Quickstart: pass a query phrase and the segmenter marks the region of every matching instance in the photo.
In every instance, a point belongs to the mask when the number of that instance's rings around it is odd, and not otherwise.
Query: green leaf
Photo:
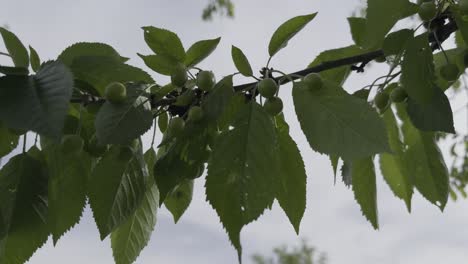
[[[154,71],[163,75],[165,75],[170,76],[178,66],[180,63],[175,60],[171,57],[164,55],[149,55],[147,56],[139,54],[137,55],[141,58],[142,58],[146,65]]]
[[[163,29],[150,26],[141,28],[144,30],[144,38],[147,44],[155,54],[164,55],[172,57],[179,62],[183,63],[186,57],[185,51],[181,41],[178,36],[174,33],[168,30]]]
[[[186,67],[190,67],[196,65],[207,57],[215,50],[219,43],[221,39],[220,37],[215,39],[202,40],[195,43],[187,50],[185,61],[184,63]]]
[[[18,143],[19,136],[14,134],[6,127],[1,123],[0,124],[0,158],[4,157],[12,151],[17,147]]]
[[[145,182],[148,177],[148,172],[141,153],[141,146],[138,152],[134,154],[130,160],[122,159],[120,146],[113,146],[104,155],[94,168],[90,178],[88,194],[89,200],[99,231],[102,240],[110,233],[122,224],[128,221],[140,205],[144,196],[146,188]]]
[[[412,99],[421,104],[425,104],[431,101],[433,94],[433,89],[427,89],[434,85],[435,79],[432,51],[429,45],[427,32],[426,33],[409,40],[406,46],[406,52],[401,66],[402,70],[402,75],[400,80],[405,90]]]
[[[345,92],[342,88],[331,82],[326,81],[323,88],[318,91],[312,92],[300,83],[295,83],[293,90],[293,98],[296,112],[302,129],[308,140],[311,147],[318,152],[341,157],[345,160],[354,160],[363,158],[378,153],[389,151],[388,141],[384,124],[378,114],[370,107],[368,103]]]
[[[21,154],[14,157],[4,166],[0,172],[0,263],[19,264],[25,263],[34,253],[37,249],[44,245],[47,240],[49,233],[46,222],[47,212],[47,178],[43,165],[37,160],[26,154]]]
[[[365,47],[369,49],[379,48],[382,44],[386,35],[400,19],[404,17],[409,4],[409,0],[395,0],[391,1],[385,0],[367,0],[368,6],[366,14],[367,25],[366,29]]]
[[[270,40],[268,48],[269,53],[270,57],[276,54],[278,51],[287,46],[289,40],[297,34],[301,30],[312,20],[314,19],[317,13],[307,15],[299,16],[290,19],[282,24],[273,34]]]
[[[29,45],[30,55],[30,63],[33,70],[35,72],[39,71],[41,63],[39,56],[36,50],[30,46]]]
[[[229,236],[230,240],[238,252],[240,260],[241,255],[240,232],[243,227],[258,218],[266,208],[270,207],[275,197],[275,187],[278,183],[278,168],[277,143],[274,126],[270,117],[259,104],[252,102],[244,105],[239,112],[236,121],[231,125],[232,129],[224,132],[219,135],[213,147],[213,151],[208,166],[208,175],[206,179],[206,191],[207,199],[216,211]]]
[[[135,82],[154,83],[154,81],[149,74],[138,68],[128,65],[113,57],[105,56],[85,56],[74,59],[71,68],[75,78],[85,82],[93,86],[99,93],[99,95],[103,96],[107,85],[113,82]]]
[[[119,104],[115,104],[107,101],[101,108],[98,113],[95,120],[96,134],[98,141],[102,144],[125,144],[142,135],[151,128],[153,121],[153,117],[150,105],[147,98],[141,96],[147,86],[136,84],[127,84],[127,96],[124,102]]]
[[[306,205],[306,183],[307,177],[301,154],[295,142],[289,134],[289,126],[285,121],[283,116],[278,116],[276,119],[277,125],[276,129],[279,151],[280,181],[277,188],[277,199],[280,205],[286,213],[297,234],[299,234],[300,223],[305,211]]]
[[[313,62],[308,65],[308,68],[313,67],[319,65],[324,62],[336,60],[351,56],[357,55],[363,52],[361,48],[355,45],[337,49],[329,50],[323,52],[318,55]],[[343,66],[336,68],[320,72],[321,77],[330,81],[332,81],[339,85],[343,85],[343,84],[347,78],[351,71],[351,66]]]
[[[406,161],[407,157],[404,146],[400,139],[401,137],[396,119],[391,109],[388,109],[383,115],[386,125],[388,133],[390,146],[393,153],[386,153],[380,154],[380,168],[384,178],[390,188],[397,197],[405,201],[408,211],[411,212],[411,202],[413,191],[412,175],[410,173]]]
[[[385,56],[395,55],[399,55],[402,54],[405,48],[408,41],[412,39],[414,34],[413,30],[407,29],[403,29],[398,31],[390,33],[385,39],[383,43],[383,49]]]
[[[436,143],[434,133],[421,131],[413,126],[404,110],[400,109],[398,113],[403,122],[402,129],[407,150],[406,160],[410,175],[413,175],[414,185],[425,198],[443,210],[447,202],[449,191],[449,180],[448,171],[441,153]]]
[[[231,74],[217,83],[214,88],[212,92],[210,92],[203,102],[202,107],[205,115],[208,120],[215,122],[220,118],[234,95],[233,84],[233,78]]]
[[[334,155],[330,155],[329,157],[332,167],[334,175],[334,184],[336,184],[336,180],[338,164],[340,158],[339,157]]]
[[[350,167],[352,180],[352,187],[356,201],[359,203],[362,212],[375,229],[379,229],[378,218],[377,201],[376,178],[374,166],[372,158],[366,158],[354,161],[350,163]]]
[[[62,61],[66,65],[70,67],[73,63],[75,59],[82,57],[110,57],[122,63],[128,61],[128,58],[122,57],[120,55],[114,48],[106,44],[100,43],[79,42],[81,43],[76,43],[72,45],[67,48],[58,56],[58,60]]]
[[[407,105],[407,112],[413,125],[420,130],[429,131],[437,131],[451,133],[455,133],[453,114],[448,97],[445,94],[442,90],[435,86],[432,86],[433,94],[431,101],[426,104],[420,104],[411,98],[408,98]],[[432,87],[426,87],[426,89],[430,89]]]
[[[22,76],[27,75],[29,74],[29,70],[27,68],[21,67],[14,67],[4,66],[0,66],[0,73],[7,75],[18,75]]]
[[[247,58],[243,52],[238,48],[234,46],[232,46],[231,53],[232,58],[236,67],[239,72],[245,76],[252,76],[253,72],[250,64]]]
[[[367,22],[365,18],[355,17],[349,17],[348,20],[353,40],[354,40],[355,44],[361,47],[365,46],[364,40],[365,42],[366,26]]]
[[[4,122],[6,126],[16,129],[26,130],[30,130],[55,139],[60,138],[73,89],[73,76],[66,67],[59,61],[45,63],[36,76],[5,76],[0,78],[0,113],[0,120]]]
[[[185,180],[172,191],[167,197],[164,202],[166,208],[170,211],[173,217],[176,224],[189,206],[192,200],[194,183],[193,180]]]
[[[1,33],[6,48],[12,59],[15,66],[17,67],[21,67],[28,68],[29,66],[29,57],[28,52],[26,48],[21,42],[15,34],[2,27],[0,27],[0,35]]]
[[[76,225],[79,221],[86,203],[87,182],[91,169],[91,159],[85,151],[71,152],[58,145],[54,145],[45,149],[45,155],[48,167],[49,178],[48,189],[48,202],[49,206],[48,223],[53,238],[54,246],[61,236]]]
[[[132,216],[127,221],[111,233],[111,244],[116,264],[129,264],[134,263],[142,250],[147,246],[155,227],[157,220],[157,213],[159,201],[159,194],[158,189],[154,181],[153,177],[149,177],[147,188],[143,200],[138,208]],[[156,154],[153,149],[149,149],[144,155],[145,160],[149,168],[153,167],[156,158]],[[150,170],[150,174],[152,174],[152,170]]]
[[[461,14],[461,11],[455,8],[453,10],[451,9],[453,17],[455,20],[458,30],[458,31],[460,34],[465,43],[468,43],[468,22],[464,16],[465,15]]]

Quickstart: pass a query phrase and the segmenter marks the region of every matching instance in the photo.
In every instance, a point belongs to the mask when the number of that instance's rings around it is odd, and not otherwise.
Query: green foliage
[[[274,191],[278,183],[278,179],[277,144],[275,129],[271,119],[261,106],[254,102],[249,102],[240,109],[232,125],[234,129],[226,131],[219,135],[213,147],[213,154],[208,166],[208,174],[206,182],[206,189],[207,199],[216,211],[227,232],[232,243],[241,257],[240,232],[244,226],[258,218],[266,208],[270,207],[275,197]]]
[[[377,229],[379,228],[378,220],[377,201],[376,178],[374,166],[372,158],[364,158],[362,159],[356,160],[349,162],[350,171],[352,182],[352,186],[356,201],[358,202],[361,208],[363,214],[371,223],[374,228]]]
[[[159,201],[159,193],[153,178],[153,176],[148,179],[147,185],[143,199],[136,211],[120,226],[111,233],[111,244],[115,261],[118,264],[129,264],[134,263],[141,251],[148,243],[156,224]],[[143,155],[148,168],[153,167],[156,160],[156,154],[153,149],[150,149]],[[152,176],[152,169],[150,170],[150,176]]]
[[[300,246],[291,248],[284,246],[273,248],[273,257],[267,257],[256,254],[252,256],[252,259],[255,264],[327,264],[327,258],[325,253],[319,253],[314,247],[310,246],[307,242],[303,240]]]
[[[234,46],[232,46],[231,53],[232,58],[236,67],[239,72],[245,76],[252,76],[253,72],[250,64],[247,58],[243,52],[238,48]]]
[[[29,57],[28,52],[26,48],[21,42],[16,35],[6,29],[2,27],[0,27],[0,33],[3,39],[6,48],[15,66],[18,67],[28,68],[29,64]]]
[[[268,46],[268,50],[270,57],[274,56],[278,51],[287,46],[289,40],[297,34],[301,30],[311,21],[314,19],[317,13],[307,15],[299,16],[290,19],[282,24],[273,34],[271,38]]]
[[[344,183],[352,189],[364,216],[378,229],[376,176],[374,162],[376,157],[384,179],[396,197],[402,199],[410,212],[414,189],[418,190],[427,200],[443,210],[450,194],[454,199],[460,194],[466,197],[467,173],[466,136],[455,130],[457,124],[446,91],[450,89],[458,100],[461,88],[459,79],[467,66],[468,26],[463,2],[437,1],[435,15],[422,16],[428,21],[417,29],[400,27],[396,32],[393,27],[404,18],[416,15],[420,6],[407,0],[367,0],[366,17],[348,17],[354,45],[322,51],[305,69],[285,75],[278,65],[270,68],[269,62],[296,34],[315,18],[317,13],[295,17],[282,24],[273,34],[268,46],[269,58],[257,77],[248,59],[240,49],[232,46],[231,55],[238,72],[256,81],[239,85],[233,82],[234,74],[229,74],[216,83],[212,70],[195,67],[217,48],[221,38],[198,40],[186,51],[177,34],[168,30],[150,26],[144,27],[144,38],[152,53],[147,55],[138,54],[152,71],[171,77],[171,84],[160,85],[146,72],[129,64],[113,47],[102,43],[79,42],[63,50],[56,60],[42,62],[34,48],[27,49],[12,32],[0,28],[6,51],[0,51],[0,55],[12,58],[12,65],[0,65],[0,158],[15,154],[0,170],[0,263],[25,263],[51,234],[54,243],[78,223],[88,198],[101,238],[110,237],[115,263],[133,264],[149,240],[156,223],[158,207],[165,203],[177,222],[190,205],[194,185],[208,168],[205,187],[207,200],[215,210],[242,261],[240,233],[244,226],[256,220],[277,200],[297,233],[306,207],[307,176],[300,151],[289,131],[282,108],[294,108],[301,128],[313,150],[329,156],[335,177],[339,161],[343,160],[342,173]],[[354,71],[362,73],[371,61],[385,61],[389,71],[365,87],[352,87],[354,94],[346,91],[345,81]],[[256,262],[313,264],[313,249],[304,245],[291,253],[284,248],[275,250],[277,260],[258,257]],[[163,134],[159,144],[154,137],[150,148],[144,156],[140,138],[156,123]],[[455,161],[448,171],[437,143],[439,139],[453,140],[450,154]],[[206,14],[225,8],[232,12],[232,2],[213,0]],[[278,95],[278,87],[287,87],[292,82],[293,106]],[[455,32],[457,48],[440,51],[446,40]],[[40,138],[40,147],[30,147],[26,137],[34,134]],[[23,137],[23,152],[17,151],[19,137]],[[444,133],[455,133],[450,138]]]
[[[219,43],[221,39],[222,38],[215,38],[217,39],[212,39],[199,41],[195,43],[187,50],[186,57],[184,62],[185,66],[189,67],[192,66],[196,65],[207,57],[215,50]]]
[[[110,149],[96,165],[90,178],[88,193],[90,203],[102,240],[108,235],[131,217],[138,207],[144,197],[145,185],[148,175],[148,171],[141,152],[141,147],[135,151],[134,156],[129,160],[122,159],[120,156],[122,147],[116,146]]]
[[[337,155],[347,160],[353,160],[362,158],[379,153],[389,151],[388,141],[384,125],[376,112],[364,101],[348,94],[340,87],[330,82],[325,82],[324,88],[313,93],[300,83],[296,83],[293,89],[293,96],[295,108],[302,129],[308,140],[311,147],[320,153]]]
[[[174,218],[174,222],[177,223],[183,214],[189,206],[192,199],[193,191],[193,180],[185,180],[177,186],[165,200],[164,203],[166,207],[172,214]]]

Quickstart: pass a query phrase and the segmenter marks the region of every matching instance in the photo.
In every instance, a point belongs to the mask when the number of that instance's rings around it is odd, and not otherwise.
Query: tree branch
[[[362,69],[366,64],[375,59],[384,55],[384,53],[382,49],[373,51],[354,56],[344,58],[336,60],[330,61],[326,61],[316,66],[312,67],[289,74],[291,78],[282,78],[283,76],[278,77],[274,78],[279,84],[285,84],[291,81],[291,80],[295,80],[305,76],[310,73],[316,73],[340,67],[345,66],[351,66],[356,64],[361,63],[361,66],[355,66],[358,68]],[[437,39],[442,43],[449,38],[451,34],[457,30],[457,26],[454,21],[450,21],[449,23],[439,28],[433,32],[433,34],[429,35],[429,41],[431,45],[432,50],[440,49],[440,47],[436,40]],[[245,90],[254,86],[258,83],[253,81],[252,83],[242,84],[234,87],[234,91],[240,91]],[[434,34],[436,34],[438,38],[435,38]]]

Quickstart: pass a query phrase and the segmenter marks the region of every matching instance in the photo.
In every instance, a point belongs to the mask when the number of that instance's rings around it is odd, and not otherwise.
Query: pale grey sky
[[[286,71],[294,71],[304,68],[320,51],[346,46],[352,43],[346,19],[358,4],[359,0],[258,0],[254,1],[236,0],[236,20],[216,19],[210,23],[202,22],[200,18],[201,11],[208,0],[134,0],[31,1],[23,0],[0,0],[0,24],[7,24],[24,42],[32,45],[44,59],[54,59],[66,46],[79,41],[104,42],[112,45],[124,56],[131,58],[130,63],[137,66],[145,67],[135,53],[151,53],[144,42],[141,26],[151,25],[167,28],[178,33],[186,48],[196,40],[223,36],[217,51],[200,66],[214,70],[218,78],[235,71],[230,55],[230,44],[243,49],[255,69],[259,69],[266,61],[268,40],[276,27],[293,16],[319,11],[317,18],[302,32],[272,62],[273,67]],[[285,113],[304,158],[308,175],[307,209],[301,225],[301,237],[306,238],[320,250],[327,252],[331,264],[413,264],[466,263],[468,259],[468,201],[450,202],[443,214],[434,206],[426,202],[418,193],[413,200],[413,214],[408,214],[402,201],[394,197],[379,175],[378,180],[378,196],[381,230],[376,232],[361,214],[350,190],[344,187],[340,180],[334,187],[332,171],[327,157],[314,153],[310,148],[300,130],[291,104],[290,87],[286,86],[280,92],[287,106]],[[178,225],[173,225],[171,216],[164,208],[160,212],[157,227],[150,243],[136,262],[140,264],[159,263],[169,264],[190,263],[195,264],[218,263],[236,263],[236,255],[214,211],[205,200],[202,177],[196,184],[195,195],[191,206]],[[29,264],[90,263],[109,264],[113,263],[109,240],[101,242],[89,209],[87,209],[80,224],[60,240],[56,248],[49,242],[30,260]],[[242,236],[245,263],[250,263],[248,256],[257,252],[269,255],[273,247],[283,244],[297,244],[299,240],[283,213],[276,204],[272,211],[268,211],[256,222],[243,229]],[[383,73],[381,65],[377,65],[365,73],[352,77],[346,86],[350,91],[358,89]],[[464,129],[466,125],[465,118],[457,118],[457,129]],[[167,79],[154,75],[162,82]],[[246,80],[235,79],[240,83]]]

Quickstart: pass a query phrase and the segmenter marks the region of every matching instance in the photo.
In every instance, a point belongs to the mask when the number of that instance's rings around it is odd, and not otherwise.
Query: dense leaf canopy
[[[411,212],[412,194],[416,191],[443,211],[450,197],[466,196],[465,187],[468,177],[467,137],[455,130],[454,113],[446,93],[451,90],[456,97],[460,88],[458,80],[468,65],[468,10],[449,0],[438,0],[432,17],[417,4],[407,0],[368,0],[365,16],[348,18],[353,42],[344,47],[329,49],[305,62],[308,68],[288,74],[269,66],[277,52],[287,52],[287,44],[320,13],[301,14],[286,21],[274,32],[266,49],[270,57],[257,77],[245,53],[236,45],[231,48],[232,59],[237,71],[217,81],[212,73],[196,66],[217,48],[222,38],[201,40],[186,48],[176,33],[156,26],[142,26],[142,37],[153,54],[137,54],[151,71],[171,77],[171,83],[159,83],[144,70],[130,65],[113,47],[103,43],[80,42],[64,49],[56,59],[44,62],[32,47],[26,48],[15,34],[4,28],[0,31],[6,50],[0,54],[11,58],[12,65],[0,65],[0,157],[11,157],[0,170],[0,264],[18,264],[26,262],[50,235],[56,244],[64,234],[78,223],[88,200],[102,240],[110,236],[115,263],[132,264],[147,244],[156,224],[158,208],[163,205],[170,211],[176,223],[190,205],[195,181],[204,180],[207,201],[216,212],[242,262],[241,232],[244,226],[256,220],[277,200],[297,233],[306,208],[306,191],[307,177],[300,151],[290,134],[288,121],[281,112],[285,106],[294,110],[302,130],[312,150],[329,157],[335,173],[340,170],[344,182],[352,190],[364,216],[375,229],[379,228],[376,178],[381,174],[392,191]],[[355,72],[363,72],[372,61],[386,62],[388,72],[363,88],[351,93],[343,88],[348,77]],[[449,134],[455,139],[450,157],[443,157],[437,143]],[[206,17],[222,6],[232,13],[232,1],[212,1],[206,12]],[[292,105],[284,105],[277,91],[291,83]],[[418,27],[397,30],[394,25],[405,19],[420,22]],[[232,79],[237,73],[253,79],[253,83],[235,84]],[[154,135],[151,146],[142,146],[141,137],[147,133]],[[456,48],[444,50],[443,43],[455,35]],[[34,146],[27,146],[26,136],[36,135]],[[163,134],[161,142],[154,142],[157,129]],[[449,159],[452,165],[449,169],[444,161]],[[264,78],[266,87],[258,85]]]

